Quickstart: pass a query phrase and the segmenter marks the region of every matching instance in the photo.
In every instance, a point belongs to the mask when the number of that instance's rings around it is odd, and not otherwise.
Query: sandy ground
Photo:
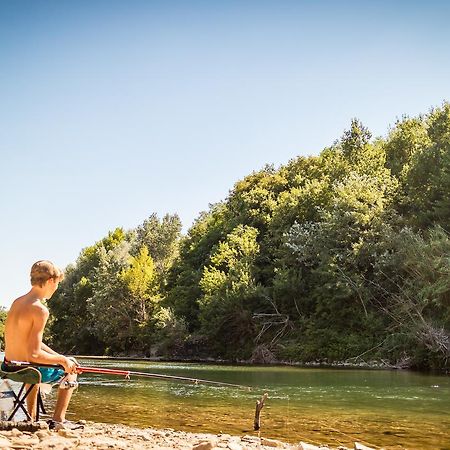
[[[248,435],[240,436],[234,436],[227,434],[210,434],[192,433],[167,429],[159,430],[151,428],[142,429],[125,426],[81,421],[80,424],[84,425],[84,429],[72,430],[63,429],[57,430],[49,430],[46,422],[39,422],[35,431],[22,431],[10,425],[8,430],[0,430],[0,449],[51,449],[55,450],[76,449],[81,450],[96,449],[100,450],[113,449],[148,449],[171,450],[175,449],[188,450],[217,450],[221,449],[240,450],[261,449],[265,450],[274,448],[285,449],[313,450],[319,448],[305,444],[294,445],[278,441]]]

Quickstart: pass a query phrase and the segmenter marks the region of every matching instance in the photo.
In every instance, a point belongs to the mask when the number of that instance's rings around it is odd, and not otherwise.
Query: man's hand
[[[77,360],[73,357],[69,357],[67,358],[71,360],[78,366],[80,365]]]
[[[71,373],[76,373],[76,369],[78,365],[78,364],[74,358],[64,357],[64,363],[62,364],[66,373],[73,374]]]

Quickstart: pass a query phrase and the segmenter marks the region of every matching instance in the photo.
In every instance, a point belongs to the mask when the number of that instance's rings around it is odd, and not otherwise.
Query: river
[[[405,371],[331,369],[285,367],[213,365],[184,363],[166,363],[142,361],[82,359],[81,364],[88,365],[207,379],[251,386],[253,390],[174,382],[135,377],[128,380],[118,376],[82,374],[79,378],[80,386],[71,403],[69,418],[126,424],[141,427],[171,428],[190,431],[238,434],[252,434],[255,403],[265,391],[269,394],[261,415],[261,435],[294,443],[301,440],[315,444],[343,445],[353,448],[353,441],[360,441],[375,448],[398,449],[450,449],[450,377],[443,375],[431,375]],[[50,404],[55,399],[51,395]]]

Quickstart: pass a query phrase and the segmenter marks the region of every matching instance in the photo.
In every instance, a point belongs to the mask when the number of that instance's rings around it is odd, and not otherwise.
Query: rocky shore
[[[127,449],[190,450],[249,450],[253,449],[268,450],[274,449],[305,450],[331,449],[327,447],[318,447],[305,443],[299,443],[295,445],[254,435],[233,436],[228,434],[213,434],[191,433],[169,429],[158,430],[151,428],[142,429],[125,426],[81,421],[82,429],[70,430],[66,429],[50,430],[45,422],[39,422],[35,424],[2,422],[0,428],[0,449],[19,449],[64,450],[68,449],[87,450]],[[354,449],[365,450],[368,448],[356,443]],[[344,447],[340,447],[336,450],[349,450]]]

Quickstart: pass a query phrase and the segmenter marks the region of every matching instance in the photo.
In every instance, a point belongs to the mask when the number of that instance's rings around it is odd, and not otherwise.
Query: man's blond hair
[[[60,282],[64,277],[63,272],[51,262],[47,260],[40,260],[33,264],[30,274],[30,280],[32,286],[38,285],[41,287],[50,279],[54,279]]]

